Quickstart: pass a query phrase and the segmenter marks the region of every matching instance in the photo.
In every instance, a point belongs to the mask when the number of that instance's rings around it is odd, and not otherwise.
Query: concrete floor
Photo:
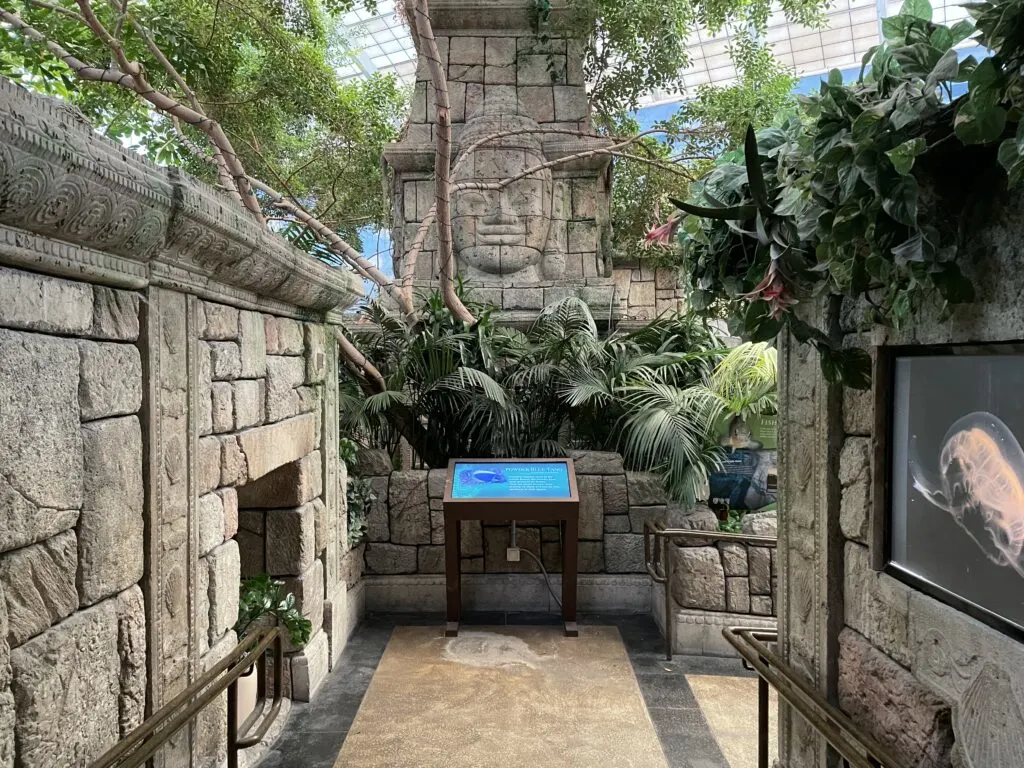
[[[754,768],[756,751],[756,678],[742,669],[739,660],[678,656],[671,662],[664,661],[662,637],[649,615],[581,615],[581,640],[596,634],[608,639],[609,628],[617,628],[647,715],[629,702],[630,722],[638,730],[645,745],[641,756],[650,755],[646,734],[652,723],[665,760],[652,765],[684,768]],[[341,665],[331,674],[312,703],[295,705],[283,736],[259,764],[261,768],[363,768],[379,764],[365,761],[347,746],[364,742],[366,755],[386,748],[391,730],[405,728],[396,717],[384,719],[363,734],[360,709],[364,699],[373,700],[372,686],[392,636],[405,645],[418,634],[406,627],[430,627],[426,635],[443,645],[441,615],[370,615],[357,629],[344,653]],[[543,634],[556,644],[564,642],[557,630],[558,617],[550,614],[484,613],[464,616],[462,635],[480,631],[507,631],[504,627],[544,626]],[[463,661],[477,655],[486,665],[470,668],[493,674],[494,648],[479,644],[477,651],[470,645],[461,650]],[[401,685],[402,670],[397,668],[395,680],[389,682],[394,698],[390,705],[385,700],[380,711],[400,712],[408,686]],[[620,655],[612,654],[610,647],[605,649],[608,660],[616,660],[616,690],[629,691]],[[529,733],[510,721],[500,723],[494,742],[510,741],[510,734]],[[498,652],[538,665],[530,656],[523,656],[523,646],[511,645]],[[418,760],[408,765],[514,765],[518,762],[431,763]],[[540,658],[550,653],[550,647],[526,642],[526,649]],[[596,760],[592,766],[617,766],[631,763]],[[413,742],[427,743],[418,731],[409,728]],[[485,708],[477,706],[472,715],[486,719]],[[440,664],[436,656],[424,668],[436,670]],[[532,673],[528,666],[512,663],[523,673]],[[529,630],[514,629],[507,634],[516,636]],[[731,700],[731,709],[714,704]],[[632,692],[626,698],[638,701]]]

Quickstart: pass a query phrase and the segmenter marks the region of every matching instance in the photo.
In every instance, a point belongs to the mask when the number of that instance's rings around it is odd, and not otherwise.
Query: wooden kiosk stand
[[[566,637],[579,636],[576,620],[578,552],[579,497],[572,459],[452,459],[449,464],[443,503],[445,526],[446,636],[457,636],[461,615],[461,520],[479,520],[485,523],[502,523],[516,521],[558,522],[561,526],[563,547],[562,613]]]

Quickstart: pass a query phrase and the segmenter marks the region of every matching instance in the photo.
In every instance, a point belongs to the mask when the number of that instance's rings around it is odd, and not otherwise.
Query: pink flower
[[[788,287],[785,282],[783,274],[776,260],[772,260],[764,278],[750,293],[746,294],[743,298],[764,300],[769,304],[773,318],[777,319],[791,307],[799,302],[788,292]]]
[[[665,223],[651,230],[645,237],[645,245],[651,245],[656,244],[666,248],[670,247],[673,237],[682,217],[677,214],[672,214]]]

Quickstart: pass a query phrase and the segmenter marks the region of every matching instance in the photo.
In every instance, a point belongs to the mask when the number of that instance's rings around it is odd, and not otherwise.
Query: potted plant
[[[239,613],[234,629],[240,642],[250,632],[265,626],[277,624],[284,627],[293,645],[301,645],[308,641],[312,628],[311,622],[296,607],[294,594],[290,593],[282,596],[283,581],[274,579],[265,573],[242,582],[240,590]],[[238,693],[236,701],[237,723],[242,726],[255,708],[258,695],[258,683],[255,657],[247,670],[238,680]]]

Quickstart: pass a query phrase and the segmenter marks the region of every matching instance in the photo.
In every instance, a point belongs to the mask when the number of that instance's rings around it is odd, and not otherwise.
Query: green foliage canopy
[[[383,191],[380,157],[384,145],[395,139],[408,97],[392,77],[374,76],[366,80],[341,82],[329,62],[344,54],[337,13],[351,8],[353,1],[326,4],[316,0],[283,3],[266,0],[128,0],[127,11],[142,25],[195,93],[205,112],[220,122],[250,174],[289,191],[330,227],[351,238],[361,225],[387,223],[390,203]],[[208,181],[217,180],[210,163],[194,155],[166,117],[152,110],[132,93],[104,84],[78,82],[71,71],[42,48],[7,29],[0,34],[0,73],[32,89],[57,96],[77,106],[92,124],[109,136],[141,149],[156,162],[181,166]],[[30,24],[86,62],[102,65],[110,60],[110,51],[83,24],[68,16],[21,1],[15,9]],[[129,59],[142,62],[153,86],[187,103],[186,97],[147,49],[144,41],[130,24],[120,24],[112,3],[94,2],[94,10],[108,29],[120,29],[121,43]],[[201,134],[185,126],[189,139],[197,146],[208,147]],[[72,0],[56,0],[61,7],[77,13],[78,7]]]

